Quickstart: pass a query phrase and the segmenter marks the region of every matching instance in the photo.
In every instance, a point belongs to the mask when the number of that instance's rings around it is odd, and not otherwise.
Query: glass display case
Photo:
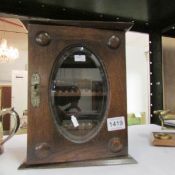
[[[54,70],[51,80],[51,103],[53,114],[54,119],[56,123],[57,128],[65,137],[74,142],[84,142],[91,139],[95,135],[99,129],[100,125],[104,119],[104,115],[107,104],[107,99],[108,85],[105,70],[104,70],[100,61],[95,54],[85,47],[83,46],[72,46],[64,51],[56,63],[53,70]]]

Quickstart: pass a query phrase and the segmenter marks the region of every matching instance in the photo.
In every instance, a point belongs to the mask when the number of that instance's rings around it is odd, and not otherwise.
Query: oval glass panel
[[[107,100],[108,85],[105,71],[100,60],[90,50],[86,48],[81,46],[82,47],[73,47],[65,49],[59,57],[54,65],[53,72],[51,76],[50,90],[51,100],[51,110],[53,114],[54,120],[59,131],[64,137],[73,142],[78,143],[83,143],[88,141],[94,137],[98,132],[102,126],[106,113],[107,105],[108,98]]]

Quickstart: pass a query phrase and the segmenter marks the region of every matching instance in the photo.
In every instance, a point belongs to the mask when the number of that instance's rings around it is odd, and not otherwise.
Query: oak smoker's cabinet
[[[95,28],[91,28],[85,23],[79,26],[62,25],[30,24],[28,28],[29,30],[29,93],[28,124],[27,165],[57,163],[95,161],[99,160],[116,159],[122,156],[128,156],[127,124],[126,85],[125,54],[125,30],[131,25],[126,23],[107,23],[99,22],[91,24]]]

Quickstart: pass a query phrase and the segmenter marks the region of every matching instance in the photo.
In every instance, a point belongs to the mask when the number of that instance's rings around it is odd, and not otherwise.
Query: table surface
[[[68,168],[48,168],[44,169],[40,168],[33,168],[21,170],[17,169],[20,165],[25,160],[26,154],[26,147],[27,139],[26,135],[17,135],[12,138],[5,146],[5,151],[0,157],[0,175],[11,175],[9,174],[18,175],[24,174],[27,175],[59,175],[57,174],[64,175],[108,175],[106,174],[115,175],[117,174],[122,175],[138,175],[136,174],[143,175],[175,175],[175,147],[156,147],[151,145],[151,140],[152,132],[157,132],[161,131],[160,126],[154,125],[140,125],[136,126],[129,126],[128,130],[129,144],[129,154],[139,163],[135,164],[126,164],[122,165],[102,166],[84,167]]]

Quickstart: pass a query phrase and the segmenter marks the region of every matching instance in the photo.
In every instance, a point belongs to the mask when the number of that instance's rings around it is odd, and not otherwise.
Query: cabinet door
[[[163,38],[162,42],[163,46],[163,82],[163,91],[164,99],[163,97],[164,109],[168,109],[172,112],[170,113],[175,113],[175,78],[175,68],[174,70],[175,62],[174,56],[175,54],[175,48],[174,44],[175,40],[174,38]]]
[[[86,28],[67,26],[56,26],[31,24],[29,27],[29,90],[28,147],[27,164],[75,161],[89,160],[119,156],[123,155],[127,155],[127,137],[126,104],[125,49],[125,35],[123,31],[117,31],[97,29]],[[107,120],[111,119],[111,126],[107,127]],[[122,127],[115,127],[120,119]]]
[[[11,106],[11,87],[2,87],[1,90],[1,109],[6,108],[12,107]],[[7,114],[3,119],[3,127],[4,131],[7,131],[7,133],[10,129],[10,116]]]

